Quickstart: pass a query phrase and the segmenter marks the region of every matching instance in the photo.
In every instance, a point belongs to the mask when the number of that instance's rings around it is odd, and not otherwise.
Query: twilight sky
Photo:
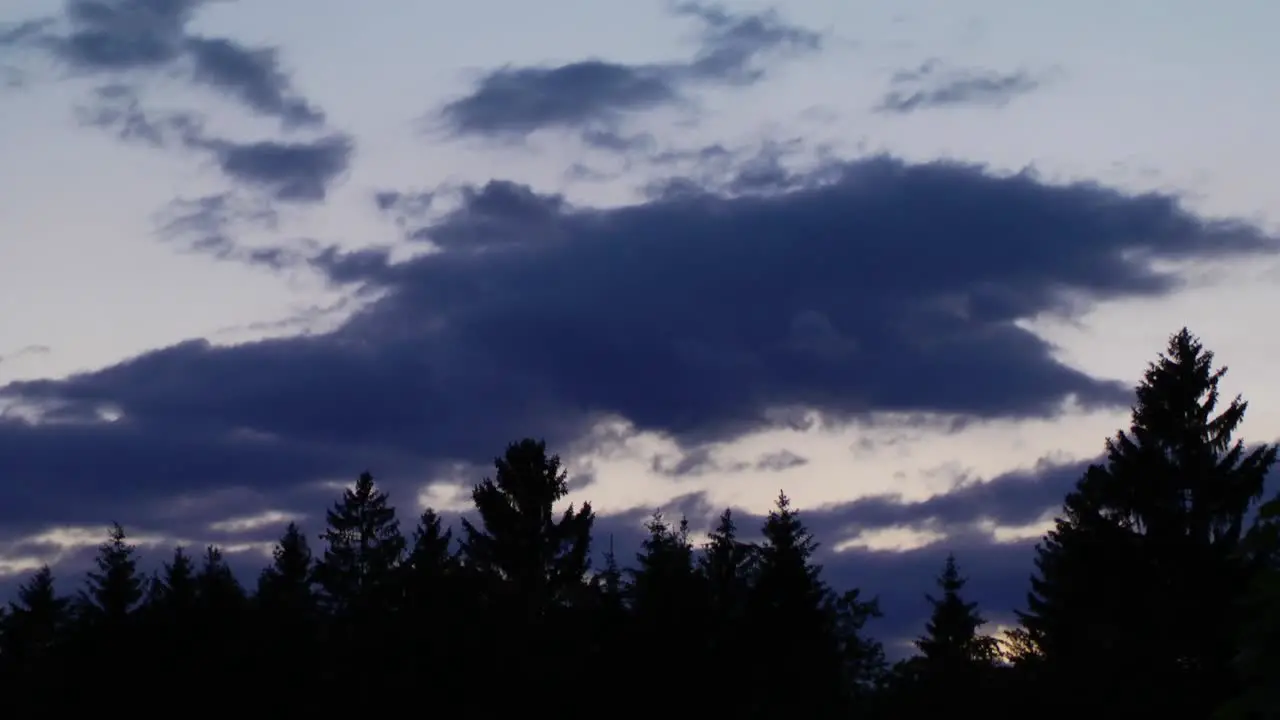
[[[994,626],[1022,605],[1034,542],[1082,467],[1125,422],[1131,387],[1170,334],[1186,323],[1232,368],[1226,386],[1251,400],[1246,440],[1280,438],[1280,388],[1269,372],[1280,343],[1265,327],[1276,304],[1280,213],[1267,206],[1280,182],[1280,94],[1272,91],[1280,6],[1248,0],[1021,3],[1010,0],[730,3],[476,0],[448,5],[404,0],[7,0],[0,9],[0,357],[0,595],[43,561],[75,580],[109,520],[122,521],[156,560],[174,543],[223,543],[247,569],[292,517],[315,533],[338,489],[367,467],[390,488],[407,525],[423,504],[456,512],[508,440],[544,436],[573,467],[574,501],[590,499],[600,515],[597,536],[632,548],[645,515],[661,506],[703,528],[725,505],[760,514],[784,488],[820,538],[830,579],[881,596],[887,615],[876,630],[891,643],[919,632],[925,592],[947,552],[954,550]]]

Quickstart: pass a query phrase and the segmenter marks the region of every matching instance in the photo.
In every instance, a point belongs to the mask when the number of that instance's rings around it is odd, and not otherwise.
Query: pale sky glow
[[[712,21],[677,15],[665,1],[576,0],[553,3],[300,0],[216,2],[197,8],[180,38],[226,38],[242,48],[276,48],[279,97],[196,77],[190,58],[152,69],[104,69],[48,51],[69,27],[63,1],[9,0],[0,7],[0,77],[22,78],[0,93],[0,403],[95,401],[119,414],[56,430],[0,416],[0,506],[19,508],[0,516],[0,581],[10,585],[44,561],[78,574],[105,524],[118,519],[146,549],[218,543],[256,568],[287,521],[299,518],[314,536],[336,491],[365,469],[394,482],[406,529],[423,506],[456,514],[511,432],[553,435],[573,477],[594,478],[568,497],[635,529],[655,506],[689,514],[698,534],[725,507],[764,514],[781,489],[813,516],[833,569],[849,582],[892,599],[925,593],[948,548],[955,548],[992,620],[1008,619],[1034,543],[1052,518],[1053,504],[1004,517],[974,490],[974,506],[944,504],[948,494],[998,479],[1029,483],[1098,456],[1128,410],[1075,397],[1072,382],[1047,374],[1008,377],[1008,406],[952,407],[906,411],[870,367],[927,373],[928,387],[971,384],[1001,395],[1001,382],[942,376],[984,352],[992,374],[1023,357],[986,350],[1019,327],[1053,346],[1053,361],[1096,380],[1134,384],[1170,334],[1187,324],[1230,369],[1225,388],[1251,401],[1246,440],[1280,438],[1280,387],[1273,378],[1280,341],[1268,328],[1280,295],[1275,251],[1233,252],[1213,230],[1191,240],[1176,222],[1134,211],[1090,226],[1065,198],[1032,207],[1044,187],[1085,180],[1122,193],[1167,192],[1195,214],[1243,219],[1263,235],[1280,229],[1274,189],[1280,186],[1280,93],[1274,92],[1280,5],[1252,0],[1080,2],[792,1],[778,7],[775,26],[793,35],[715,37]],[[785,267],[740,272],[765,300],[731,296],[730,277],[779,242],[842,241],[835,210],[714,224],[737,210],[713,205],[688,226],[729,248],[717,260],[657,258],[673,237],[684,206],[662,200],[654,183],[674,177],[711,190],[765,169],[769,147],[793,177],[886,154],[909,164],[954,159],[1040,182],[1009,201],[1028,204],[987,226],[1020,238],[1004,256],[1038,245],[1092,240],[1053,234],[1054,227],[1113,229],[1179,268],[1183,289],[1144,296],[1134,280],[1084,287],[1072,254],[1005,271],[975,264],[956,302],[977,315],[1026,302],[1012,323],[961,318],[912,329],[909,359],[879,361],[877,300],[939,309],[948,301],[866,269],[909,264],[905,279],[943,277],[986,240],[901,210],[856,226],[884,237],[848,259],[849,283],[783,277]],[[461,226],[486,200],[530,237],[572,238],[585,269],[550,290],[509,268],[439,274],[405,233],[430,229],[446,263],[463,254],[437,238],[458,227],[478,244],[506,232],[498,221]],[[765,355],[769,291],[798,334],[797,303],[812,303],[820,326],[848,339],[847,384],[800,363],[781,379]],[[729,420],[678,395],[703,393],[745,413],[777,399],[835,406],[856,419],[777,427],[723,431]],[[626,100],[633,87],[607,86],[613,107],[573,106],[597,76],[535,86],[529,73],[588,60],[612,63],[678,99]],[[239,207],[277,212],[275,223],[256,223],[243,212],[198,237],[163,234],[172,202],[224,194]],[[630,370],[648,336],[670,338],[677,356],[757,377],[738,388],[729,377]],[[528,206],[479,192],[491,179],[514,182],[593,212],[543,228]],[[99,89],[129,88],[141,118],[164,125],[164,143],[124,138]],[[938,218],[959,217],[1005,190],[950,191],[932,175],[889,193],[939,192]],[[351,152],[286,176],[279,145],[343,137]],[[320,255],[392,247],[403,275],[352,262],[326,276]],[[1042,277],[1081,299],[1080,312],[1067,316],[1032,306],[1027,282]],[[585,328],[592,310],[636,322],[600,349],[571,346],[599,335]],[[134,380],[127,364],[139,354],[202,338],[225,352],[174,351]],[[336,409],[363,402],[394,431],[359,438]],[[380,192],[438,194],[428,216],[377,205]],[[860,501],[884,496],[937,509],[909,521]],[[533,357],[538,336],[566,349],[519,366],[505,356],[518,339]],[[1033,421],[1010,408],[1064,387],[1043,402],[1062,411]],[[21,22],[54,19],[34,41],[1,40]],[[337,329],[347,331],[333,372],[316,360]],[[500,398],[525,378],[555,378],[517,403]],[[284,107],[292,97],[323,116],[289,127]],[[60,455],[113,449],[91,474]],[[725,305],[760,313],[759,332],[735,327]],[[736,0],[723,6],[728,18],[748,18],[770,6]],[[104,516],[61,508],[83,488]],[[518,78],[486,100],[486,78],[504,68]],[[538,328],[496,330],[503,308]],[[815,185],[786,185],[765,173],[772,194],[809,192]],[[628,244],[633,255],[612,265],[599,246]],[[613,382],[572,385],[574,374],[619,373]],[[628,304],[632,287],[644,285],[653,302]],[[305,181],[323,197],[285,198]],[[913,634],[914,606],[891,627]],[[850,198],[877,197],[879,174]],[[630,147],[591,146],[584,131]],[[134,432],[156,432],[154,444],[133,445]],[[293,259],[244,261],[253,250]],[[300,397],[331,403],[303,412]],[[1140,207],[1128,198],[1095,209]],[[210,250],[218,234],[231,258]],[[83,372],[83,385],[54,383]]]

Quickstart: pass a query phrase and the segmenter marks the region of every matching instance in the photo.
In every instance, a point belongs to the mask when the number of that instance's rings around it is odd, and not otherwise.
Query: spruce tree
[[[690,611],[690,602],[696,599],[695,592],[702,589],[697,577],[693,549],[689,539],[688,519],[682,518],[679,526],[673,527],[666,522],[661,511],[655,511],[645,526],[648,534],[636,556],[637,567],[631,571],[631,586],[630,591],[633,609],[642,618],[651,618],[658,622],[673,622]]]
[[[488,579],[491,598],[525,616],[525,621],[538,621],[554,608],[564,606],[585,587],[585,576],[590,566],[589,550],[594,516],[588,503],[576,511],[571,504],[557,520],[553,506],[568,494],[566,474],[557,455],[547,455],[545,442],[528,439],[510,445],[503,456],[495,459],[495,475],[477,484],[472,495],[481,523],[480,528],[463,518],[461,552],[471,570]]]
[[[273,548],[271,565],[263,570],[259,575],[255,600],[261,612],[271,619],[271,623],[288,623],[299,622],[306,624],[315,619],[317,608],[317,600],[312,583],[313,569],[313,557],[305,536],[296,523],[290,522],[283,535]]]
[[[1186,328],[1172,337],[1165,352],[1148,368],[1137,390],[1129,428],[1108,441],[1106,462],[1090,468],[1067,497],[1056,526],[1039,546],[1027,611],[1019,616],[1027,639],[1059,690],[1086,687],[1116,713],[1188,713],[1187,717],[1203,717],[1232,690],[1231,660],[1240,600],[1250,579],[1239,553],[1245,516],[1260,498],[1264,478],[1277,457],[1274,445],[1248,449],[1234,435],[1248,406],[1238,397],[1220,409],[1219,384],[1227,369],[1213,366],[1213,356]],[[1084,697],[1077,691],[1063,699]]]
[[[714,709],[706,693],[699,692],[700,679],[688,672],[684,665],[669,662],[669,650],[663,638],[681,638],[683,660],[695,666],[704,665],[708,643],[708,607],[703,579],[697,570],[687,519],[683,518],[676,526],[668,524],[660,511],[655,511],[645,527],[649,533],[636,556],[636,568],[631,571],[630,598],[637,643],[634,652],[639,675],[636,682],[647,687],[664,687],[675,696],[685,699],[684,712],[695,716]]]
[[[389,602],[394,589],[397,570],[405,551],[406,543],[387,493],[378,489],[371,474],[367,472],[360,474],[354,488],[345,490],[342,497],[326,514],[327,528],[320,537],[326,544],[323,554],[315,569],[315,575],[330,611],[338,615],[360,614]]]
[[[199,571],[195,578],[198,602],[203,612],[211,618],[232,618],[242,610],[246,599],[245,591],[228,565],[220,548],[209,544],[206,548]]]
[[[451,547],[453,538],[452,529],[444,527],[441,517],[429,507],[423,512],[413,533],[411,546],[405,565],[406,574],[408,578],[410,595],[415,602],[428,602],[434,593],[444,590],[440,586],[454,569],[455,559]]]
[[[16,600],[11,602],[0,627],[0,662],[10,670],[26,668],[47,660],[51,655],[70,618],[70,601],[58,595],[55,588],[53,571],[46,564],[18,589]]]
[[[834,625],[832,593],[820,577],[821,569],[812,559],[818,545],[784,493],[780,494],[764,525],[756,579],[749,601],[753,633],[759,638],[757,667],[762,676],[755,678],[753,687],[761,689],[755,709],[759,717],[776,717],[779,713],[821,718],[845,710],[845,667]]]
[[[147,604],[149,609],[165,616],[175,616],[185,618],[194,610],[197,601],[196,568],[194,563],[183,547],[176,547],[173,553],[172,559],[163,565],[161,573],[152,580],[148,594]]]
[[[143,599],[146,586],[145,578],[138,572],[137,547],[128,543],[126,533],[120,524],[114,523],[110,528],[107,541],[100,545],[95,559],[96,571],[90,571],[87,575],[87,586],[80,596],[80,611],[86,619],[96,624],[113,625],[122,625]]]
[[[404,628],[410,637],[409,657],[403,668],[419,676],[425,675],[449,681],[439,691],[454,694],[458,689],[452,681],[453,664],[450,655],[460,645],[466,641],[465,634],[468,625],[461,616],[465,609],[460,601],[460,588],[455,556],[452,551],[452,530],[445,527],[441,517],[429,507],[420,516],[412,536],[412,545],[402,569],[404,588]]]
[[[170,561],[163,564],[161,571],[152,577],[144,607],[149,637],[151,671],[163,680],[172,680],[176,674],[188,672],[192,664],[200,661],[203,651],[196,639],[201,630],[198,613],[198,598],[196,566],[183,547],[176,547]]]
[[[698,568],[706,587],[708,607],[710,611],[706,686],[731,687],[741,679],[740,661],[754,652],[754,639],[748,631],[747,620],[748,603],[757,556],[755,545],[740,540],[732,509],[725,509],[712,530],[698,560]],[[739,715],[747,712],[753,701],[749,694],[725,693],[718,700],[721,710],[727,715]]]
[[[271,564],[260,573],[254,603],[258,622],[255,634],[257,679],[253,685],[259,698],[269,699],[269,707],[286,716],[308,710],[317,714],[326,709],[323,703],[308,692],[316,674],[309,662],[319,650],[321,625],[318,600],[313,584],[313,557],[306,537],[297,524],[290,522],[273,549]]]
[[[383,658],[403,639],[397,636],[403,619],[401,597],[401,565],[407,545],[387,493],[377,488],[371,474],[365,471],[326,514],[327,527],[321,537],[326,543],[322,558],[315,565],[315,575],[328,616],[330,650],[343,659],[324,668],[322,682],[352,684],[361,695],[380,696],[390,693],[397,677],[386,672],[388,662],[372,663],[371,658]]]
[[[587,606],[590,587],[586,575],[590,567],[589,549],[594,516],[588,503],[576,510],[571,504],[557,519],[554,505],[568,494],[567,476],[557,455],[548,455],[544,442],[527,439],[510,445],[502,457],[494,459],[495,474],[475,486],[472,496],[480,522],[479,526],[463,518],[459,552],[466,572],[475,584],[483,615],[476,617],[476,648],[485,648],[489,658],[474,660],[495,672],[501,682],[517,684],[518,693],[500,699],[508,705],[492,709],[492,713],[553,712],[552,700],[548,697],[545,706],[530,707],[518,698],[530,692],[540,696],[561,672],[582,673],[591,640],[568,611]]]
[[[936,582],[942,593],[941,597],[925,596],[932,609],[931,616],[925,627],[925,634],[914,642],[923,656],[927,670],[940,674],[965,672],[975,665],[989,665],[996,660],[996,645],[994,639],[979,633],[979,628],[986,622],[977,609],[977,602],[966,602],[961,595],[967,580],[960,575],[954,555],[948,555],[942,572]]]

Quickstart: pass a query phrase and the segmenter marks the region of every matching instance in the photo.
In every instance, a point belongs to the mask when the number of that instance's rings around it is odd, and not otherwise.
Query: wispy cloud
[[[926,109],[959,106],[1004,106],[1016,98],[1034,91],[1042,86],[1044,79],[1024,70],[1005,73],[982,69],[949,67],[939,60],[931,59],[915,69],[898,72],[893,76],[890,87],[876,109],[881,112],[904,114]]]
[[[544,128],[585,129],[589,131],[614,125],[624,114],[689,101],[688,91],[701,84],[753,84],[766,74],[758,61],[767,56],[815,52],[822,46],[820,34],[787,23],[775,12],[735,14],[717,5],[681,2],[673,7],[678,16],[694,18],[701,24],[700,47],[692,57],[683,61],[628,65],[595,58],[556,66],[503,67],[484,74],[471,92],[444,105],[438,113],[448,129],[458,135],[523,136]]]
[[[58,14],[26,22],[0,33],[0,44],[47,52],[75,74],[89,76],[107,76],[118,79],[154,72],[177,73],[195,85],[211,88],[260,115],[277,118],[287,128],[323,125],[324,115],[293,88],[291,80],[281,68],[275,48],[250,47],[227,38],[200,36],[188,28],[200,8],[220,0],[66,0]]]

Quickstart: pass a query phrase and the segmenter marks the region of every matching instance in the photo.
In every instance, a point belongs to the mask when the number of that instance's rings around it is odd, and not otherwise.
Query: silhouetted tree
[[[577,667],[590,644],[564,611],[586,596],[593,514],[588,503],[578,511],[571,505],[557,518],[553,506],[567,495],[567,476],[557,455],[547,455],[545,442],[528,439],[510,445],[503,456],[495,459],[495,476],[485,479],[474,488],[473,498],[481,523],[480,528],[463,518],[460,548],[467,572],[476,580],[488,615],[476,626],[484,630],[478,641],[504,662],[496,670],[504,682],[518,683],[517,696],[491,699],[508,703],[503,707],[485,707],[484,713],[499,713],[526,709],[515,697],[547,686],[559,666]],[[550,705],[535,710],[550,712]]]
[[[151,578],[145,603],[149,635],[149,669],[162,680],[169,681],[180,675],[184,676],[191,671],[191,664],[200,661],[204,649],[198,641],[201,619],[197,613],[198,602],[196,566],[183,547],[174,549],[172,560],[164,564],[160,572]]]
[[[756,547],[739,539],[732,509],[726,509],[720,516],[698,558],[698,570],[704,579],[709,613],[707,632],[707,659],[703,687],[731,687],[741,679],[741,659],[754,653],[754,641],[747,624],[747,611],[756,559]],[[752,695],[740,693],[724,693],[716,698],[719,711],[731,716],[746,713],[753,703]]]
[[[88,572],[86,588],[80,595],[79,613],[91,623],[123,627],[128,616],[137,608],[144,596],[146,583],[145,578],[139,573],[136,546],[128,543],[126,533],[117,522],[110,527],[107,541],[99,546],[95,563],[97,570]]]
[[[401,619],[400,564],[404,558],[406,543],[387,493],[378,489],[371,474],[366,471],[327,513],[327,529],[320,537],[327,542],[323,555],[315,567],[315,576],[329,614],[330,648],[338,657],[324,672],[325,682],[348,683],[365,695],[380,696],[391,691],[395,679],[382,665],[369,662],[368,658],[384,656],[393,643],[404,640],[396,636]]]
[[[699,562],[699,569],[706,579],[710,602],[718,615],[725,618],[740,617],[745,610],[751,582],[751,576],[756,558],[756,546],[739,540],[731,509],[726,509],[719,518],[717,526],[710,533]]]
[[[470,624],[462,615],[468,610],[461,601],[456,558],[452,550],[452,530],[444,526],[441,517],[429,507],[421,514],[412,535],[412,544],[402,569],[404,588],[405,629],[410,643],[408,660],[401,666],[404,671],[435,678],[441,681],[437,693],[457,698],[460,690],[451,654],[465,643]]]
[[[818,546],[784,493],[780,494],[764,525],[756,578],[749,601],[751,631],[759,638],[754,660],[760,674],[753,682],[759,696],[752,716],[776,717],[782,714],[810,717],[826,717],[838,712],[847,712],[842,699],[845,694],[844,665],[835,631],[832,594],[820,577],[821,568],[811,559]]]
[[[26,684],[48,670],[47,663],[52,659],[58,642],[65,630],[70,617],[70,601],[56,593],[52,569],[45,564],[18,590],[16,600],[10,603],[8,610],[0,621],[0,677],[18,684]]]
[[[668,525],[660,511],[655,511],[645,526],[648,533],[636,557],[636,568],[632,570],[629,590],[631,609],[633,613],[637,682],[644,686],[666,688],[676,697],[686,698],[684,711],[694,714],[712,709],[695,690],[699,680],[687,672],[684,665],[670,662],[665,638],[681,638],[683,660],[697,666],[702,665],[705,652],[708,609],[704,579],[697,571],[687,520],[683,518],[677,526]]]
[[[325,708],[308,690],[317,674],[310,663],[320,649],[320,614],[318,600],[312,581],[313,557],[306,537],[296,523],[290,522],[272,550],[272,563],[259,574],[254,602],[257,619],[256,637],[258,678],[253,684],[261,707],[286,715],[312,710],[318,713]]]
[[[147,603],[153,610],[162,610],[172,614],[185,617],[194,610],[197,600],[196,568],[190,557],[182,546],[174,549],[172,560],[164,564],[161,573],[151,580]]]
[[[1121,431],[1107,443],[1107,462],[1090,468],[1065,500],[1062,516],[1040,546],[1027,611],[1020,616],[1027,637],[1063,698],[1103,704],[1114,715],[1202,717],[1233,692],[1231,662],[1238,615],[1234,610],[1250,580],[1238,553],[1245,515],[1261,495],[1264,477],[1277,457],[1274,445],[1248,450],[1233,435],[1247,408],[1238,397],[1218,413],[1219,382],[1226,369],[1213,369],[1213,356],[1185,329],[1172,337],[1165,353],[1149,367],[1139,387],[1129,432]],[[1075,689],[1090,687],[1089,699]]]
[[[290,522],[281,538],[272,550],[272,564],[259,574],[255,600],[260,612],[268,618],[270,625],[283,630],[295,626],[309,629],[317,617],[318,603],[312,582],[313,572],[313,557],[307,540],[296,523]]]
[[[949,555],[936,582],[942,593],[940,597],[925,595],[932,610],[923,635],[914,642],[921,655],[900,665],[894,679],[901,694],[902,711],[912,716],[931,717],[949,713],[974,714],[985,709],[989,697],[987,685],[992,678],[998,651],[996,640],[978,632],[985,621],[977,609],[977,603],[967,601],[960,595],[967,581],[960,574],[954,555]]]
[[[943,571],[936,581],[942,592],[941,597],[925,596],[932,609],[931,619],[925,625],[925,635],[914,641],[930,671],[935,673],[966,672],[974,665],[988,665],[995,661],[998,649],[994,638],[979,633],[979,628],[986,622],[977,609],[977,602],[966,602],[960,595],[967,581],[960,575],[954,555],[948,555]]]
[[[509,446],[504,456],[495,460],[495,476],[484,480],[474,488],[473,497],[481,522],[479,528],[464,518],[460,551],[471,569],[494,581],[490,590],[497,590],[501,598],[516,601],[524,610],[528,621],[536,621],[557,605],[564,605],[579,594],[590,566],[589,554],[593,516],[589,503],[576,511],[571,505],[557,520],[553,506],[567,495],[567,474],[562,470],[559,456],[547,454],[544,442],[527,439]]]
[[[326,543],[323,556],[315,568],[315,575],[331,612],[339,616],[361,614],[368,607],[387,602],[394,587],[397,568],[404,555],[406,544],[387,494],[377,489],[371,473],[361,473],[353,489],[345,490],[342,497],[327,513],[327,530],[320,536]]]

